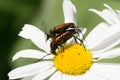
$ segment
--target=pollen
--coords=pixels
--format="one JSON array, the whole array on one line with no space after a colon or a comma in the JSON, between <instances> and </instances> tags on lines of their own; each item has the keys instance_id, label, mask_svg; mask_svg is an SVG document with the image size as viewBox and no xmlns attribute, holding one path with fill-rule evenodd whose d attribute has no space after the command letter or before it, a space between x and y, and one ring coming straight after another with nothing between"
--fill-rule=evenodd
<instances>
[{"instance_id":1,"label":"pollen","mask_svg":"<svg viewBox=\"0 0 120 80\"><path fill-rule=\"evenodd\" d=\"M65 46L65 47L60 49L60 50L57 51L57 55L55 55L54 60L54 65L57 70L60 71L65 74L72 75L81 75L85 73L89 70L92 65L92 56L89 49L85 49L82 45L78 44L73 44L71 45Z\"/></svg>"}]
</instances>

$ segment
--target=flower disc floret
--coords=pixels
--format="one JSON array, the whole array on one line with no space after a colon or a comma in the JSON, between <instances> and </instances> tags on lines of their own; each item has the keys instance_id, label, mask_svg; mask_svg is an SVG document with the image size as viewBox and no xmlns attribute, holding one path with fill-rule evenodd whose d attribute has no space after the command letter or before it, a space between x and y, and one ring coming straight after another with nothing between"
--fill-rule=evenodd
<instances>
[{"instance_id":1,"label":"flower disc floret","mask_svg":"<svg viewBox=\"0 0 120 80\"><path fill-rule=\"evenodd\" d=\"M84 48L82 45L78 44L73 44L71 45L65 46L63 51L62 47L59 51L58 51L56 56L54 58L54 65L56 68L58 70L65 74L72 75L81 75L88 71L92 64L92 56L89 50Z\"/></svg>"}]
</instances>

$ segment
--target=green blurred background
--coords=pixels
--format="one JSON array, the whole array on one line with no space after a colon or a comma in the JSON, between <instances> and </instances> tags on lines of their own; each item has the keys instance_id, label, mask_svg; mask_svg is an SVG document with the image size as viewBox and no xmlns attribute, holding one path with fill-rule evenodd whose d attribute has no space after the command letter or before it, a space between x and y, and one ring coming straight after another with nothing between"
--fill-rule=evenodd
<instances>
[{"instance_id":1,"label":"green blurred background","mask_svg":"<svg viewBox=\"0 0 120 80\"><path fill-rule=\"evenodd\" d=\"M19 37L18 34L21 30L24 24L28 23L36 26L41 29L45 32L48 32L49 30L50 29L56 25L63 23L64 21L62 7L62 1L64 0L0 0L0 80L8 80L7 73L14 68L20 66L30 63L34 61L33 59L19 59L13 63L12 60L11 61L13 55L17 52L21 50L31 48L40 50L30 41ZM95 8L101 10L104 8L103 5L105 3L109 5L114 9L119 9L120 11L120 0L71 0L75 5L77 9L77 25L80 27L87 27L88 29L87 33L99 23L103 20L95 14L93 13L88 11L89 8ZM120 62L120 57L113 59L110 61L119 62ZM42 24L44 21L44 25L42 27Z\"/></svg>"}]
</instances>

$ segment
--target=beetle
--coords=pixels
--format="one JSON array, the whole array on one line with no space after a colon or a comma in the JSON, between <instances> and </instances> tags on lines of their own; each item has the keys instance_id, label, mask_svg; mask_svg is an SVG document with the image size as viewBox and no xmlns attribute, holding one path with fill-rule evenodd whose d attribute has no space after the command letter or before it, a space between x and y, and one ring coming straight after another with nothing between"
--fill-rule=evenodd
<instances>
[{"instance_id":1,"label":"beetle","mask_svg":"<svg viewBox=\"0 0 120 80\"><path fill-rule=\"evenodd\" d=\"M63 23L65 24L61 24L56 26L52 29L50 31L48 35L47 33L47 41L49 38L53 38L52 39L57 36L62 34L63 33L69 28L75 28L75 24L73 23Z\"/></svg>"},{"instance_id":2,"label":"beetle","mask_svg":"<svg viewBox=\"0 0 120 80\"><path fill-rule=\"evenodd\" d=\"M50 44L51 52L52 54L56 55L56 49L59 49L59 46L63 46L61 45L63 44L68 40L73 37L74 37L74 34L78 32L75 31L75 29L70 29L72 30L68 30L63 33L62 34L55 37Z\"/></svg>"}]
</instances>

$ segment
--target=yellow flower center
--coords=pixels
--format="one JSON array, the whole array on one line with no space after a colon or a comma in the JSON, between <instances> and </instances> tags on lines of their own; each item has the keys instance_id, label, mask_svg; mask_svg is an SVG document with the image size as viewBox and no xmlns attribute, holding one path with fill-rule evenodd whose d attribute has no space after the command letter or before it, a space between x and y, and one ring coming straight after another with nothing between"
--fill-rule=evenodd
<instances>
[{"instance_id":1,"label":"yellow flower center","mask_svg":"<svg viewBox=\"0 0 120 80\"><path fill-rule=\"evenodd\" d=\"M72 75L81 75L88 71L89 69L92 65L92 56L89 50L84 48L82 45L77 44L74 44L66 46L63 48L65 49L61 48L61 49L57 51L57 55L55 55L54 60L54 64L55 68L65 74Z\"/></svg>"}]
</instances>

